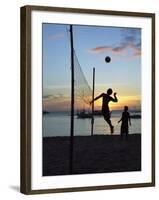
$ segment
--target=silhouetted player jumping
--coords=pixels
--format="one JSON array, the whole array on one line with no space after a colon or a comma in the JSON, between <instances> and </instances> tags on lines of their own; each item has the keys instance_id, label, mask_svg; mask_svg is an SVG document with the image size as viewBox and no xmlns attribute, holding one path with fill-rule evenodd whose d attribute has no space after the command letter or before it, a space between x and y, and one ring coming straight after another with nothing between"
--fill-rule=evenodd
<instances>
[{"instance_id":1,"label":"silhouetted player jumping","mask_svg":"<svg viewBox=\"0 0 159 200\"><path fill-rule=\"evenodd\" d=\"M110 117L111 117L109 107L109 103L110 101L114 102L118 102L118 100L116 96L116 93L114 93L114 98L111 96L110 96L113 92L111 88L110 87L107 91L107 93L103 93L96 97L93 101L95 101L100 98L104 98L102 100L102 114L105 120L108 124L110 126L110 130L112 134L114 131L114 127L111 122Z\"/></svg>"}]
</instances>

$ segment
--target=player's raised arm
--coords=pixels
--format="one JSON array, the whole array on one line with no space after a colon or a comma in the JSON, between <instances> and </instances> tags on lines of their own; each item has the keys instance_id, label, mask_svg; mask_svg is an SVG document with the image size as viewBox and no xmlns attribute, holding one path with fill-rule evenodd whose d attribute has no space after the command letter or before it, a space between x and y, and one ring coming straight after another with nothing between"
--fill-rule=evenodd
<instances>
[{"instance_id":1,"label":"player's raised arm","mask_svg":"<svg viewBox=\"0 0 159 200\"><path fill-rule=\"evenodd\" d=\"M101 94L95 98L89 103L91 103L97 100L102 97L103 97L103 93Z\"/></svg>"},{"instance_id":2,"label":"player's raised arm","mask_svg":"<svg viewBox=\"0 0 159 200\"><path fill-rule=\"evenodd\" d=\"M113 97L111 97L111 101L114 102L118 102L117 95L116 97L117 93L115 91L114 95L114 99Z\"/></svg>"}]
</instances>

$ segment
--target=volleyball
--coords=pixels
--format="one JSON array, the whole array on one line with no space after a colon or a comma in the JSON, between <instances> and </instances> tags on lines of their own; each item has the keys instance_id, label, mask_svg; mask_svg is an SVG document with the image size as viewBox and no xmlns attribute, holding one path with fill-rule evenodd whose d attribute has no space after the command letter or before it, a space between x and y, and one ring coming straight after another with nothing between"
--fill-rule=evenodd
<instances>
[{"instance_id":1,"label":"volleyball","mask_svg":"<svg viewBox=\"0 0 159 200\"><path fill-rule=\"evenodd\" d=\"M108 56L105 57L105 62L108 63L111 61L111 58Z\"/></svg>"}]
</instances>

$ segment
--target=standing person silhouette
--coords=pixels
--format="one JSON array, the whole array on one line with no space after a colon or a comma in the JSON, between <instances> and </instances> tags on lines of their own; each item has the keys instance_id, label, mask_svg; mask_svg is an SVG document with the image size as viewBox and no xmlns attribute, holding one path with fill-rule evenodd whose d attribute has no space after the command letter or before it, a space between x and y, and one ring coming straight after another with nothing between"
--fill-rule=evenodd
<instances>
[{"instance_id":1,"label":"standing person silhouette","mask_svg":"<svg viewBox=\"0 0 159 200\"><path fill-rule=\"evenodd\" d=\"M128 111L128 106L124 106L124 111L123 111L121 119L117 122L119 123L121 121L122 121L121 128L121 138L123 138L124 133L126 135L126 139L127 139L129 131L129 126L130 125L131 127L131 120L130 115ZM128 126L128 121L129 123L129 124Z\"/></svg>"},{"instance_id":2,"label":"standing person silhouette","mask_svg":"<svg viewBox=\"0 0 159 200\"><path fill-rule=\"evenodd\" d=\"M111 134L114 132L114 127L111 122L110 118L111 116L110 117L109 103L110 101L114 102L118 102L118 100L116 96L117 93L114 93L114 98L111 96L110 96L113 92L111 88L110 87L107 91L107 93L103 93L96 97L96 99L95 97L93 101L95 101L99 99L100 98L102 98L102 114L105 120L108 124L110 128Z\"/></svg>"}]
</instances>

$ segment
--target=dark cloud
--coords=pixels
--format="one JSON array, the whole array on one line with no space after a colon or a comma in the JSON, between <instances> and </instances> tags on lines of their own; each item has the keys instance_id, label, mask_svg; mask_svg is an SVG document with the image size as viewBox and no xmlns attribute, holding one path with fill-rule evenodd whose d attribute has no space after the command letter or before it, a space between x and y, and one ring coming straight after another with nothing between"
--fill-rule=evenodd
<instances>
[{"instance_id":1,"label":"dark cloud","mask_svg":"<svg viewBox=\"0 0 159 200\"><path fill-rule=\"evenodd\" d=\"M52 97L52 95L45 95L44 94L43 99L48 99Z\"/></svg>"},{"instance_id":2,"label":"dark cloud","mask_svg":"<svg viewBox=\"0 0 159 200\"><path fill-rule=\"evenodd\" d=\"M64 95L59 93L60 94L52 95L45 95L43 96L43 100L54 100L52 99L57 100L65 97L64 96Z\"/></svg>"}]
</instances>

